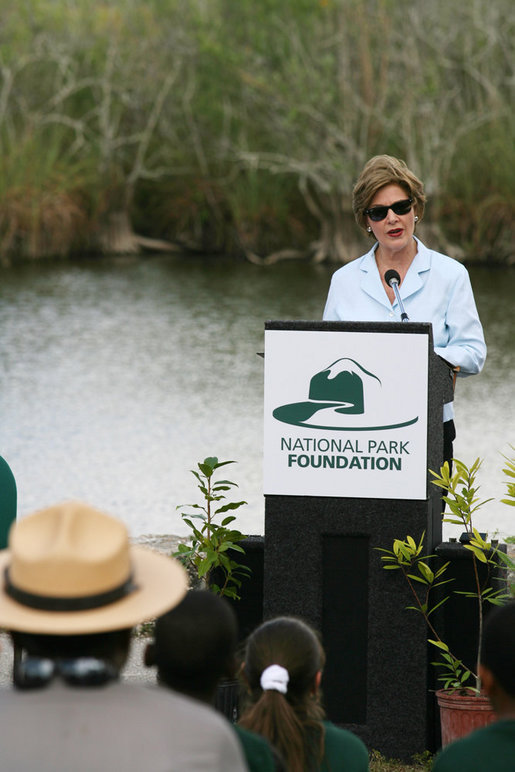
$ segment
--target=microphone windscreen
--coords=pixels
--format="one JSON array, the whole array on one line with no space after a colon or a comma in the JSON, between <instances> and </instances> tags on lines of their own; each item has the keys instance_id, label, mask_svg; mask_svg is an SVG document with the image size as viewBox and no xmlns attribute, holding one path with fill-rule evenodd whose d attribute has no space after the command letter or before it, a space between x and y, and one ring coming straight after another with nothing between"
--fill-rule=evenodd
<instances>
[{"instance_id":1,"label":"microphone windscreen","mask_svg":"<svg viewBox=\"0 0 515 772\"><path fill-rule=\"evenodd\" d=\"M397 282L395 283L400 284L400 277L399 273L395 270L391 269L387 271L386 272L384 276L385 282L390 286L392 286L392 282Z\"/></svg>"}]
</instances>

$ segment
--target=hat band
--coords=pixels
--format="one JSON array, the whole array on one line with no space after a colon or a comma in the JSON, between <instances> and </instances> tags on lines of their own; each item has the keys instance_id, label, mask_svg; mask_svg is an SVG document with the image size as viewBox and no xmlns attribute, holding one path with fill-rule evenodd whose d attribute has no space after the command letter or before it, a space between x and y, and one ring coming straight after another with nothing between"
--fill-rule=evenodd
<instances>
[{"instance_id":1,"label":"hat band","mask_svg":"<svg viewBox=\"0 0 515 772\"><path fill-rule=\"evenodd\" d=\"M68 597L46 596L30 593L15 586L10 580L8 567L4 571L5 583L5 591L8 596L19 603L34 609L46 611L68 612L88 610L106 606L127 596L137 589L137 585L133 581L132 573L127 580L120 585L106 592L87 596Z\"/></svg>"}]
</instances>

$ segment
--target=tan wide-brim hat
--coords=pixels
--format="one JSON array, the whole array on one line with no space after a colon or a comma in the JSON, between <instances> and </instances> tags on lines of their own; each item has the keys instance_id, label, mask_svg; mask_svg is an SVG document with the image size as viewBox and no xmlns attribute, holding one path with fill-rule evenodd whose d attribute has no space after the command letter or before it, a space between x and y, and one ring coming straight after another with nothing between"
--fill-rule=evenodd
<instances>
[{"instance_id":1,"label":"tan wide-brim hat","mask_svg":"<svg viewBox=\"0 0 515 772\"><path fill-rule=\"evenodd\" d=\"M14 523L10 530L8 549L0 551L0 628L30 633L66 635L104 632L127 628L161 615L179 603L186 593L188 584L186 571L177 560L144 547L131 546L124 522L80 502L71 501L58 504L25 517Z\"/></svg>"}]
</instances>

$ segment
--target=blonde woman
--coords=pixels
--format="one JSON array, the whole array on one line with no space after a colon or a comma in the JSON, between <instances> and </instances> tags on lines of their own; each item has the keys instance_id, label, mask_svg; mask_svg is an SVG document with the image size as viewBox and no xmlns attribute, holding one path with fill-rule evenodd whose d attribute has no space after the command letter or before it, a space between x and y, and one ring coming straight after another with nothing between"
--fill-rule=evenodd
<instances>
[{"instance_id":1,"label":"blonde woman","mask_svg":"<svg viewBox=\"0 0 515 772\"><path fill-rule=\"evenodd\" d=\"M459 377L481 372L486 356L486 346L468 273L465 267L454 259L426 247L415 235L416 226L423 218L426 200L423 184L402 160L386 155L379 155L370 159L362 170L353 190L353 209L357 225L373 239L374 244L366 254L340 268L333 274L323 316L324 321L401 321L403 310L409 321L432 322L434 351L453 366L459 368ZM444 405L444 460L452 460L452 442L455 436L453 402ZM397 301L393 288L385 278L386 272L397 271L401 306Z\"/></svg>"}]
</instances>

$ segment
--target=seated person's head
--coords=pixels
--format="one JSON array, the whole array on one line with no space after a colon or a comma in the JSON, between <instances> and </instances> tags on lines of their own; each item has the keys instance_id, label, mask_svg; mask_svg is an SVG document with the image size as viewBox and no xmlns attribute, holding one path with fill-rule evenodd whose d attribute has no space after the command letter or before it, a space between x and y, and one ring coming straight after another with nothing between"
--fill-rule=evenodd
<instances>
[{"instance_id":1,"label":"seated person's head","mask_svg":"<svg viewBox=\"0 0 515 772\"><path fill-rule=\"evenodd\" d=\"M173 689L203 699L211 701L215 693L217 684L222 677L232 677L235 672L235 655L238 638L238 629L235 613L227 601L209 591L188 591L179 605L157 619L155 625L154 641L147 647L145 661L148 666L156 665L158 670L158 681Z\"/></svg>"},{"instance_id":2,"label":"seated person's head","mask_svg":"<svg viewBox=\"0 0 515 772\"><path fill-rule=\"evenodd\" d=\"M305 622L294 617L278 617L262 623L247 639L243 675L249 687L253 699L258 700L263 693L262 674L269 666L278 665L288 673L287 689L285 688L285 698L296 703L318 688L325 660L325 655L317 633Z\"/></svg>"},{"instance_id":3,"label":"seated person's head","mask_svg":"<svg viewBox=\"0 0 515 772\"><path fill-rule=\"evenodd\" d=\"M481 654L480 673L483 685L497 713L501 715L509 711L513 713L515 709L515 599L507 604L490 612L486 619L484 627Z\"/></svg>"},{"instance_id":4,"label":"seated person's head","mask_svg":"<svg viewBox=\"0 0 515 772\"><path fill-rule=\"evenodd\" d=\"M324 712L320 703L319 688L325 657L317 632L302 620L294 617L278 617L264 622L248 637L241 674L248 688L247 702L240 718L240 725L264 736L284 759L287 770L320 769L324 752Z\"/></svg>"},{"instance_id":5,"label":"seated person's head","mask_svg":"<svg viewBox=\"0 0 515 772\"><path fill-rule=\"evenodd\" d=\"M0 592L0 626L11 633L15 649L14 683L18 686L32 687L50 682L54 675L60 675L70 683L72 678L79 681L86 670L85 683L92 685L96 674L105 664L104 682L116 676L128 653L131 628L138 623L162 613L180 601L187 589L187 577L183 567L176 560L141 547L130 545L127 529L121 521L80 502L73 501L55 505L15 522L9 532L9 548L0 552L0 572L4 579ZM28 663L29 657L40 661ZM27 672L30 664L32 676Z\"/></svg>"}]
</instances>

